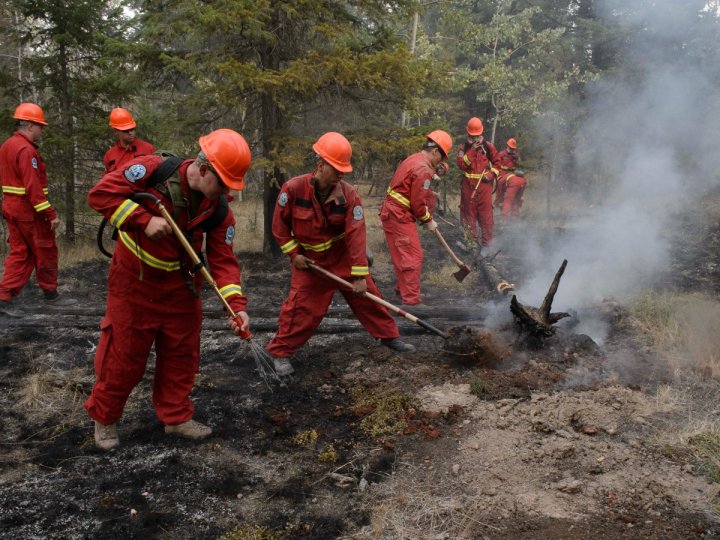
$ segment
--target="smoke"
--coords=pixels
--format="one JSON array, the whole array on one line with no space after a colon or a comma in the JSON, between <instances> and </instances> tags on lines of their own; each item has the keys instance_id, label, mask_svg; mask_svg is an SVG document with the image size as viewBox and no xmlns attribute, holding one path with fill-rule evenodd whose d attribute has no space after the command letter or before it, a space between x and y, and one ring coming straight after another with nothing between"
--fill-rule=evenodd
<instances>
[{"instance_id":1,"label":"smoke","mask_svg":"<svg viewBox=\"0 0 720 540\"><path fill-rule=\"evenodd\" d=\"M720 134L718 86L720 59L713 49L718 40L718 18L716 13L707 10L705 1L649 0L604 0L594 4L606 23L620 29L624 46L618 53L619 66L588 85L586 104L590 109L576 136L572 151L580 178L601 182L602 202L599 206L585 206L573 209L581 219L578 226L574 217L569 220L574 227L550 240L528 237L524 246L524 267L534 269L529 280L518 289L518 297L524 302L539 306L562 259L569 261L553 307L556 312L583 308L607 298L628 302L640 291L653 285L668 270L670 261L670 238L678 229L678 212L692 208L703 194L717 185L720 168ZM592 338L603 340L602 330Z\"/></svg>"}]
</instances>

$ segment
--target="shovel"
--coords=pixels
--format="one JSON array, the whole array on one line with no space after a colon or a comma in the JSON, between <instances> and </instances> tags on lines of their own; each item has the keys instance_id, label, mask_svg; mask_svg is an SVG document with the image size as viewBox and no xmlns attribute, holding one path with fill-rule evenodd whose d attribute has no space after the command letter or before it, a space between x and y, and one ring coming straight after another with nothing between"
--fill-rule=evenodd
<instances>
[{"instance_id":1,"label":"shovel","mask_svg":"<svg viewBox=\"0 0 720 540\"><path fill-rule=\"evenodd\" d=\"M234 311L222 294L209 271L159 198L149 193L143 192L132 195L132 199L136 201L140 199L149 199L154 203L162 216L170 226L177 238L192 260L194 269L199 269L203 277L223 304L229 317L241 328L243 321ZM279 377L272 366L268 353L258 345L250 340L252 336L249 330L241 331L240 337L249 344L259 372L261 377L267 384L269 379L280 381Z\"/></svg>"},{"instance_id":2,"label":"shovel","mask_svg":"<svg viewBox=\"0 0 720 540\"><path fill-rule=\"evenodd\" d=\"M377 296L368 292L362 294L374 302L383 306L397 314L405 318L429 331L438 335L444 339L448 339L448 334L426 322ZM319 266L315 262L308 261L310 268L341 285L353 290L353 287L351 283Z\"/></svg>"},{"instance_id":3,"label":"shovel","mask_svg":"<svg viewBox=\"0 0 720 540\"><path fill-rule=\"evenodd\" d=\"M451 275L459 282L463 281L471 271L469 266L461 260L460 260L447 243L437 227L433 231L436 236L441 244L459 268L459 270Z\"/></svg>"}]
</instances>

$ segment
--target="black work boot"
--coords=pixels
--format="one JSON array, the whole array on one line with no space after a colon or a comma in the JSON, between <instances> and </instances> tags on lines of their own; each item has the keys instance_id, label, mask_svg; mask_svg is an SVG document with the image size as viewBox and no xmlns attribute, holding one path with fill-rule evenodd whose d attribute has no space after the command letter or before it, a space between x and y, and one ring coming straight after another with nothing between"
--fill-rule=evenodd
<instances>
[{"instance_id":1,"label":"black work boot","mask_svg":"<svg viewBox=\"0 0 720 540\"><path fill-rule=\"evenodd\" d=\"M403 341L398 337L394 338L382 338L381 343L385 346L397 352L415 352L416 348L412 345Z\"/></svg>"},{"instance_id":2,"label":"black work boot","mask_svg":"<svg viewBox=\"0 0 720 540\"><path fill-rule=\"evenodd\" d=\"M45 305L55 307L68 307L77 304L77 300L66 296L60 296L57 291L47 292L47 290L44 294Z\"/></svg>"}]
</instances>

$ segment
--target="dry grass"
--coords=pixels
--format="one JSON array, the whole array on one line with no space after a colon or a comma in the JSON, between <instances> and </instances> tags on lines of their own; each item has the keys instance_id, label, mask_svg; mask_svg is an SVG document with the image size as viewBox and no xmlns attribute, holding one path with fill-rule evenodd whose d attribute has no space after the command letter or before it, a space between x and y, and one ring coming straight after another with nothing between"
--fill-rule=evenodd
<instances>
[{"instance_id":1,"label":"dry grass","mask_svg":"<svg viewBox=\"0 0 720 540\"><path fill-rule=\"evenodd\" d=\"M71 424L76 425L85 421L86 415L82 407L92 385L94 377L83 368L78 368L66 371L59 371L53 368L50 360L39 362L31 373L23 379L22 384L17 390L18 398L16 406L34 424L40 425L49 420L59 421L61 425Z\"/></svg>"},{"instance_id":2,"label":"dry grass","mask_svg":"<svg viewBox=\"0 0 720 540\"><path fill-rule=\"evenodd\" d=\"M656 293L651 291L638 299L632 308L635 328L639 336L650 346L671 363L673 367L694 369L720 380L720 317L720 303L699 294Z\"/></svg>"}]
</instances>

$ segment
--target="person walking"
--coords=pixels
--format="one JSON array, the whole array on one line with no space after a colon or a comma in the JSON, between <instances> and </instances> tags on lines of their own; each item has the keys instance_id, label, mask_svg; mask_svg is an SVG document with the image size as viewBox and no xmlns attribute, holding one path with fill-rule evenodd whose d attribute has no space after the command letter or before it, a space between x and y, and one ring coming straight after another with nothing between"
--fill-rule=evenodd
<instances>
[{"instance_id":1,"label":"person walking","mask_svg":"<svg viewBox=\"0 0 720 540\"><path fill-rule=\"evenodd\" d=\"M446 131L437 130L428 134L421 150L409 156L398 166L388 187L386 196L380 210L380 217L396 276L396 294L402 299L402 304L407 306L421 304L420 286L423 252L415 222L422 224L427 230L432 231L438 227L432 215L435 204L435 195L431 188L431 183L437 167L447 159L452 146L452 139Z\"/></svg>"},{"instance_id":2,"label":"person walking","mask_svg":"<svg viewBox=\"0 0 720 540\"><path fill-rule=\"evenodd\" d=\"M498 153L494 145L482 137L484 127L480 118L474 117L468 121L466 128L468 138L458 151L456 157L456 163L458 167L464 174L461 187L461 200L460 207L461 223L465 229L469 247L472 251L478 243L478 224L480 229L480 240L481 252L492 244L494 223L493 216L493 192L498 171L494 166L497 160Z\"/></svg>"},{"instance_id":3,"label":"person walking","mask_svg":"<svg viewBox=\"0 0 720 540\"><path fill-rule=\"evenodd\" d=\"M156 151L155 146L148 142L136 137L136 127L137 125L130 112L123 108L116 108L111 111L109 118L109 124L115 134L116 142L105 154L103 160L106 174L118 169L123 169L125 165L138 156L151 154Z\"/></svg>"},{"instance_id":4,"label":"person walking","mask_svg":"<svg viewBox=\"0 0 720 540\"><path fill-rule=\"evenodd\" d=\"M101 335L94 359L96 380L91 393L84 406L95 425L95 443L100 449L109 450L120 444L117 425L129 395L143 377L149 353L154 343L156 355L152 397L157 417L164 425L165 433L193 439L210 436L211 428L194 420L194 405L189 397L199 365L202 308L199 294L202 278L168 223L152 204L137 195L146 192L160 199L198 254L204 242L209 270L220 291L243 323L240 327L231 320L230 329L238 335L250 327L246 309L247 300L242 291L239 265L233 250L235 220L226 198L229 189L242 190L251 159L250 149L241 134L228 129L220 129L199 138L200 151L195 159L177 160L174 175L157 178L168 162L156 155L140 156L121 169L107 173L89 193L87 202L120 231L108 275L107 311L100 325Z\"/></svg>"},{"instance_id":5,"label":"person walking","mask_svg":"<svg viewBox=\"0 0 720 540\"><path fill-rule=\"evenodd\" d=\"M2 213L7 225L10 251L5 260L3 276L0 282L0 312L10 316L21 317L22 313L15 308L12 302L29 280L34 269L37 282L44 294L44 302L46 306L64 307L76 304L77 300L58 294L58 252L55 235L61 221L48 199L48 178L45 165L38 151L38 144L47 125L43 110L35 103L20 103L13 115L17 128L14 134L0 146L0 182L3 194Z\"/></svg>"},{"instance_id":6,"label":"person walking","mask_svg":"<svg viewBox=\"0 0 720 540\"><path fill-rule=\"evenodd\" d=\"M506 148L498 153L497 164L500 170L496 193L494 206L501 209L501 221L506 221L510 216L514 217L518 217L523 200L523 195L526 188L527 182L523 172L518 167L520 160L520 156L517 150L517 142L515 138L509 138L506 144Z\"/></svg>"},{"instance_id":7,"label":"person walking","mask_svg":"<svg viewBox=\"0 0 720 540\"><path fill-rule=\"evenodd\" d=\"M278 331L265 349L273 356L275 371L283 377L295 372L290 360L296 351L312 337L326 313L336 290L340 290L353 312L366 330L384 345L398 352L412 352L416 348L400 340L396 322L386 309L364 296L365 291L380 297L378 289L369 272L366 250L366 232L364 212L361 199L353 187L342 178L352 171L351 159L352 151L350 142L340 133L328 132L321 136L312 147L317 156L315 169L310 173L292 178L283 185L277 200L273 217L272 232L283 253L290 257L292 268L290 292L281 309L278 322ZM353 291L342 289L332 280L312 270L313 263L352 283Z\"/></svg>"}]
</instances>

